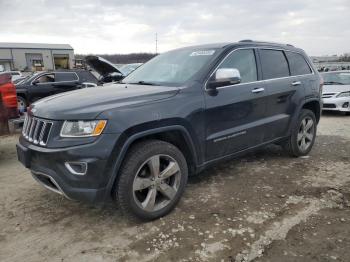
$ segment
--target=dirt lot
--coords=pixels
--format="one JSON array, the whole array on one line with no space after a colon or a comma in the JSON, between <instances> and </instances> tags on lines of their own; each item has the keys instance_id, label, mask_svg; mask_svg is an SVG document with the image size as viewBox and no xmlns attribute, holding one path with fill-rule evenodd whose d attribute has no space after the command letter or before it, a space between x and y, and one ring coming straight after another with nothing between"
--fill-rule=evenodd
<instances>
[{"instance_id":1,"label":"dirt lot","mask_svg":"<svg viewBox=\"0 0 350 262\"><path fill-rule=\"evenodd\" d=\"M277 146L271 146L254 154L235 160L227 162L206 171L199 176L191 178L185 194L175 211L163 219L144 224L137 224L127 221L114 206L96 207L68 200L43 188L34 181L27 170L17 162L15 152L16 136L0 138L0 261L216 261L350 261L350 117L332 114L324 116L321 120L316 144L309 157L291 159Z\"/></svg>"}]
</instances>

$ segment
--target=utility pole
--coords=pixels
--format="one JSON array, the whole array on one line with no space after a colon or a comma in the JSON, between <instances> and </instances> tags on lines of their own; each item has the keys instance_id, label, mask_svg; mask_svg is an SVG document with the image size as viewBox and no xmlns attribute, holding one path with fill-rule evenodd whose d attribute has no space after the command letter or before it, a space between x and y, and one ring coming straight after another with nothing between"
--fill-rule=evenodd
<instances>
[{"instance_id":1,"label":"utility pole","mask_svg":"<svg viewBox=\"0 0 350 262\"><path fill-rule=\"evenodd\" d=\"M156 47L155 45L156 49L156 54L158 54L158 39L157 34L156 32L155 41Z\"/></svg>"}]
</instances>

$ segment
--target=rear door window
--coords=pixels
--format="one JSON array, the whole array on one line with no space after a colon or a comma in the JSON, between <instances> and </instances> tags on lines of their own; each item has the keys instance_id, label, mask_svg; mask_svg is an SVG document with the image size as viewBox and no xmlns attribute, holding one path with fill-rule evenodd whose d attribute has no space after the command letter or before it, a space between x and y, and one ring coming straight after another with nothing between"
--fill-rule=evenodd
<instances>
[{"instance_id":1,"label":"rear door window","mask_svg":"<svg viewBox=\"0 0 350 262\"><path fill-rule=\"evenodd\" d=\"M77 74L73 72L58 72L60 73L56 73L56 82L69 81L77 81L78 79Z\"/></svg>"},{"instance_id":2,"label":"rear door window","mask_svg":"<svg viewBox=\"0 0 350 262\"><path fill-rule=\"evenodd\" d=\"M234 68L239 70L241 77L241 83L243 83L252 82L257 80L257 69L255 56L254 51L253 49L240 49L231 53L222 63L219 67L220 68Z\"/></svg>"},{"instance_id":3,"label":"rear door window","mask_svg":"<svg viewBox=\"0 0 350 262\"><path fill-rule=\"evenodd\" d=\"M278 50L262 49L260 52L261 63L263 75L263 79L273 79L277 78L288 77L289 75L289 69L287 61L283 51Z\"/></svg>"},{"instance_id":4,"label":"rear door window","mask_svg":"<svg viewBox=\"0 0 350 262\"><path fill-rule=\"evenodd\" d=\"M286 52L286 55L289 62L291 74L293 76L300 75L311 74L312 72L312 70L310 68L310 67L302 55L297 53L291 52Z\"/></svg>"}]
</instances>

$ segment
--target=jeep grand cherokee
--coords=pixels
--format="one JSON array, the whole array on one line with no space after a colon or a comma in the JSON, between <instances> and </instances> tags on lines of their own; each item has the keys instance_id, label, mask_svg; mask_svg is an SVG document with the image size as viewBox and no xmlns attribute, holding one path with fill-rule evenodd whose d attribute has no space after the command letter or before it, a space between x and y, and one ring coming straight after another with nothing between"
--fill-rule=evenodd
<instances>
[{"instance_id":1,"label":"jeep grand cherokee","mask_svg":"<svg viewBox=\"0 0 350 262\"><path fill-rule=\"evenodd\" d=\"M119 204L123 212L134 218L149 220L164 216L174 208L184 191L188 175L198 173L206 167L221 160L237 156L271 143L280 143L293 156L303 156L309 153L315 141L317 124L320 117L320 96L322 81L307 55L301 49L288 45L249 41L242 41L237 43L204 45L178 49L157 56L129 75L122 82L109 84L96 92L95 88L84 89L54 96L38 101L30 107L17 148L19 160L31 171L34 178L48 189L72 199L99 202L111 200Z\"/></svg>"}]
</instances>

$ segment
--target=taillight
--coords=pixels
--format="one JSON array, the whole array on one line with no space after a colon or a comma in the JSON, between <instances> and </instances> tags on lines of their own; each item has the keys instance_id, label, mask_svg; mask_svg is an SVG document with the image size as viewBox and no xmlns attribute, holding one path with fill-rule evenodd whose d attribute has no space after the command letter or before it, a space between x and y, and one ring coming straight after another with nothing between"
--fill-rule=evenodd
<instances>
[{"instance_id":1,"label":"taillight","mask_svg":"<svg viewBox=\"0 0 350 262\"><path fill-rule=\"evenodd\" d=\"M0 90L3 103L6 108L17 108L17 100L16 89L14 85L11 81L11 75L9 74L3 73L5 74L0 74Z\"/></svg>"},{"instance_id":2,"label":"taillight","mask_svg":"<svg viewBox=\"0 0 350 262\"><path fill-rule=\"evenodd\" d=\"M322 97L324 82L324 80L322 76L320 76L320 81L319 92Z\"/></svg>"},{"instance_id":3,"label":"taillight","mask_svg":"<svg viewBox=\"0 0 350 262\"><path fill-rule=\"evenodd\" d=\"M6 84L7 83L11 83L11 78L12 78L10 74L6 73L2 73L1 75L0 73L0 85Z\"/></svg>"}]
</instances>

